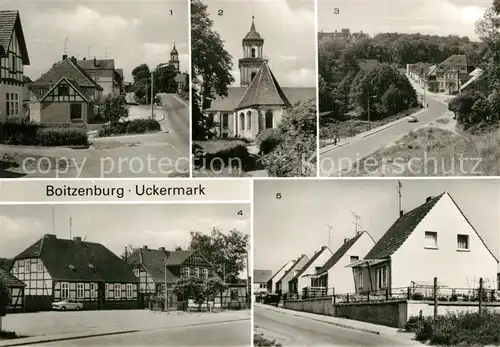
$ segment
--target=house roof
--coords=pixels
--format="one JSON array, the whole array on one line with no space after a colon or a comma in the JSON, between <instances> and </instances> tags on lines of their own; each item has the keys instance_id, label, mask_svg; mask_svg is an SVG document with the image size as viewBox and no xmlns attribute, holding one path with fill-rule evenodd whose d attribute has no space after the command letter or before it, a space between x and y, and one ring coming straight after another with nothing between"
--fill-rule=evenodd
<instances>
[{"instance_id":1,"label":"house roof","mask_svg":"<svg viewBox=\"0 0 500 347\"><path fill-rule=\"evenodd\" d=\"M3 269L7 271L11 271L10 270L14 262L14 259L4 258L0 258L0 269Z\"/></svg>"},{"instance_id":2,"label":"house roof","mask_svg":"<svg viewBox=\"0 0 500 347\"><path fill-rule=\"evenodd\" d=\"M269 105L292 106L271 71L267 62L263 62L261 66L244 95L240 102L236 108L239 109L255 106L265 106Z\"/></svg>"},{"instance_id":3,"label":"house roof","mask_svg":"<svg viewBox=\"0 0 500 347\"><path fill-rule=\"evenodd\" d=\"M174 79L176 83L182 83L186 81L186 76L188 76L184 73L180 73L176 75Z\"/></svg>"},{"instance_id":4,"label":"house roof","mask_svg":"<svg viewBox=\"0 0 500 347\"><path fill-rule=\"evenodd\" d=\"M268 282L274 279L281 271L282 270L291 262L295 263L295 260L291 260L293 261L289 261L284 264L280 269L269 278Z\"/></svg>"},{"instance_id":5,"label":"house roof","mask_svg":"<svg viewBox=\"0 0 500 347\"><path fill-rule=\"evenodd\" d=\"M295 270L296 270L297 265L298 266L302 259L307 259L308 261L308 257L304 254L302 254L294 263L283 275L276 283L280 282L290 273ZM301 270L300 268L299 270Z\"/></svg>"},{"instance_id":6,"label":"house roof","mask_svg":"<svg viewBox=\"0 0 500 347\"><path fill-rule=\"evenodd\" d=\"M79 87L74 80L72 80L66 77L62 77L46 94L39 100L42 101L54 90L64 81L70 85L87 103L93 102L90 96L86 94L86 92L80 88Z\"/></svg>"},{"instance_id":7,"label":"house roof","mask_svg":"<svg viewBox=\"0 0 500 347\"><path fill-rule=\"evenodd\" d=\"M256 283L267 283L269 279L273 276L272 271L273 270L268 270L254 269L253 272L253 282Z\"/></svg>"},{"instance_id":8,"label":"house roof","mask_svg":"<svg viewBox=\"0 0 500 347\"><path fill-rule=\"evenodd\" d=\"M467 55L454 54L449 57L439 64L431 66L428 71L428 75L432 75L438 72L441 72L447 70L463 70L467 71L468 67Z\"/></svg>"},{"instance_id":9,"label":"house roof","mask_svg":"<svg viewBox=\"0 0 500 347\"><path fill-rule=\"evenodd\" d=\"M70 57L65 57L62 61L55 63L52 68L42 75L42 76L32 83L33 86L51 86L55 83L61 80L61 78L66 77L74 81L78 86L83 87L92 87L102 91L102 87L97 84L92 77L91 77Z\"/></svg>"},{"instance_id":10,"label":"house roof","mask_svg":"<svg viewBox=\"0 0 500 347\"><path fill-rule=\"evenodd\" d=\"M470 74L471 78L465 83L460 87L460 90L464 90L465 89L470 85L476 82L477 81L481 80L482 77L484 73L483 69L477 68Z\"/></svg>"},{"instance_id":11,"label":"house roof","mask_svg":"<svg viewBox=\"0 0 500 347\"><path fill-rule=\"evenodd\" d=\"M173 45L173 49L171 50L171 54L178 54L178 51L177 51L175 43Z\"/></svg>"},{"instance_id":12,"label":"house roof","mask_svg":"<svg viewBox=\"0 0 500 347\"><path fill-rule=\"evenodd\" d=\"M1 268L0 269L0 280L4 282L7 286L8 287L25 287L25 283L24 283L17 278L8 271Z\"/></svg>"},{"instance_id":13,"label":"house roof","mask_svg":"<svg viewBox=\"0 0 500 347\"><path fill-rule=\"evenodd\" d=\"M77 63L82 69L87 70L114 70L115 66L115 62L114 59L79 59L81 60L77 60Z\"/></svg>"},{"instance_id":14,"label":"house roof","mask_svg":"<svg viewBox=\"0 0 500 347\"><path fill-rule=\"evenodd\" d=\"M256 40L263 41L263 39L260 34L256 31L256 29L254 21L254 17L252 17L252 22L250 30L246 35L243 41L248 40Z\"/></svg>"},{"instance_id":15,"label":"house roof","mask_svg":"<svg viewBox=\"0 0 500 347\"><path fill-rule=\"evenodd\" d=\"M15 257L16 260L32 258L37 258L42 260L46 268L53 280L92 281L117 282L138 282L137 278L132 274L132 268L116 255L103 245L98 243L83 241L77 238L70 240L57 238L57 236L52 234L47 234Z\"/></svg>"},{"instance_id":16,"label":"house roof","mask_svg":"<svg viewBox=\"0 0 500 347\"><path fill-rule=\"evenodd\" d=\"M343 243L337 250L330 258L315 274L319 275L326 272L332 268L347 252L365 232L363 232L350 239Z\"/></svg>"},{"instance_id":17,"label":"house roof","mask_svg":"<svg viewBox=\"0 0 500 347\"><path fill-rule=\"evenodd\" d=\"M29 65L30 63L27 49L24 34L22 28L20 16L18 11L13 11L0 11L0 53L4 54L8 51L10 44L13 32L15 31L18 40L22 58L23 65Z\"/></svg>"},{"instance_id":18,"label":"house roof","mask_svg":"<svg viewBox=\"0 0 500 347\"><path fill-rule=\"evenodd\" d=\"M329 248L325 246L323 246L320 251L316 252L308 261L299 271L289 282L298 279L307 269L317 259L323 252L328 251L329 251Z\"/></svg>"}]
</instances>

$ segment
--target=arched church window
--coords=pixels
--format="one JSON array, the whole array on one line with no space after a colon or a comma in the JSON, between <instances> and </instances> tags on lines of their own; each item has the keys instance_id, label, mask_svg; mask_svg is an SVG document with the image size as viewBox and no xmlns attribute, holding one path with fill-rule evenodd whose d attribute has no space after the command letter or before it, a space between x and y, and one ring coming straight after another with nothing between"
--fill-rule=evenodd
<instances>
[{"instance_id":1,"label":"arched church window","mask_svg":"<svg viewBox=\"0 0 500 347\"><path fill-rule=\"evenodd\" d=\"M256 76L256 72L252 72L251 75L251 80L252 82L255 76Z\"/></svg>"},{"instance_id":2,"label":"arched church window","mask_svg":"<svg viewBox=\"0 0 500 347\"><path fill-rule=\"evenodd\" d=\"M267 111L265 115L265 125L266 129L269 128L273 128L273 113L271 111Z\"/></svg>"},{"instance_id":3,"label":"arched church window","mask_svg":"<svg viewBox=\"0 0 500 347\"><path fill-rule=\"evenodd\" d=\"M256 57L256 50L257 49L253 48L251 50L251 57L254 58Z\"/></svg>"},{"instance_id":4,"label":"arched church window","mask_svg":"<svg viewBox=\"0 0 500 347\"><path fill-rule=\"evenodd\" d=\"M244 121L245 123L244 113L240 113L239 118L239 128L240 130L244 130Z\"/></svg>"},{"instance_id":5,"label":"arched church window","mask_svg":"<svg viewBox=\"0 0 500 347\"><path fill-rule=\"evenodd\" d=\"M228 120L229 117L227 113L224 113L222 118L223 122L222 121L223 125L223 129L228 129L229 125L228 126L229 121L228 123L229 118Z\"/></svg>"},{"instance_id":6,"label":"arched church window","mask_svg":"<svg viewBox=\"0 0 500 347\"><path fill-rule=\"evenodd\" d=\"M248 111L247 114L246 129L249 130L251 129L251 115L252 117L251 111Z\"/></svg>"},{"instance_id":7,"label":"arched church window","mask_svg":"<svg viewBox=\"0 0 500 347\"><path fill-rule=\"evenodd\" d=\"M208 115L209 123L212 125L214 121L214 115L215 114L211 113Z\"/></svg>"}]
</instances>

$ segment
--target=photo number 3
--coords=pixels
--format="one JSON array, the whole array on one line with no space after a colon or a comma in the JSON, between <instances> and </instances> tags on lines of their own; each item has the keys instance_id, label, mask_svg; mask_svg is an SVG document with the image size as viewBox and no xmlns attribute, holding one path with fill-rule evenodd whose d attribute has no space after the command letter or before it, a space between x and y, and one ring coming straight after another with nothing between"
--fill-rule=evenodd
<instances>
[{"instance_id":1,"label":"photo number 3","mask_svg":"<svg viewBox=\"0 0 500 347\"><path fill-rule=\"evenodd\" d=\"M340 9L338 8L334 8L334 14L336 15L340 13Z\"/></svg>"}]
</instances>

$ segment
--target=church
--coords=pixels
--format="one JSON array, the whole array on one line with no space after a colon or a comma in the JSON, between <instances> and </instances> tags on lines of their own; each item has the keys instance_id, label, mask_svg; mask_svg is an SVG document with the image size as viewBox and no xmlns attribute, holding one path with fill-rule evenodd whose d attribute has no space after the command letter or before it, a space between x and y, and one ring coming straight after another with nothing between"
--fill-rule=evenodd
<instances>
[{"instance_id":1,"label":"church","mask_svg":"<svg viewBox=\"0 0 500 347\"><path fill-rule=\"evenodd\" d=\"M168 63L164 64L159 64L158 67L160 68L164 66L172 66L176 72L175 81L177 85L177 93L181 95L184 91L188 82L188 74L184 72L182 74L180 71L180 66L179 55L174 42L173 47L173 48L170 53L170 59Z\"/></svg>"},{"instance_id":2,"label":"church","mask_svg":"<svg viewBox=\"0 0 500 347\"><path fill-rule=\"evenodd\" d=\"M303 102L316 97L316 88L281 87L271 70L267 59L264 58L264 38L257 32L253 16L250 30L243 39L242 43L243 49L243 58L239 59L240 81L240 87L229 87L227 97L218 97L212 101L210 109L204 109L204 114L216 124L217 135L222 138L241 137L239 138L255 139L258 133L269 128L276 128L294 105L299 102Z\"/></svg>"}]
</instances>

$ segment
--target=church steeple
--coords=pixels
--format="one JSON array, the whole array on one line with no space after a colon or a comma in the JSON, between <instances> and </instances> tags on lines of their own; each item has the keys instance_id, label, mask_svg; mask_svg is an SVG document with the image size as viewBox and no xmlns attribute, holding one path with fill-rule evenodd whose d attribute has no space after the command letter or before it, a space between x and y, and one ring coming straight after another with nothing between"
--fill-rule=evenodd
<instances>
[{"instance_id":1,"label":"church steeple","mask_svg":"<svg viewBox=\"0 0 500 347\"><path fill-rule=\"evenodd\" d=\"M240 86L249 86L252 80L260 68L263 62L268 60L263 58L263 48L264 40L256 29L255 21L255 17L253 14L250 30L242 40L243 52L243 58L239 60L240 78Z\"/></svg>"},{"instance_id":2,"label":"church steeple","mask_svg":"<svg viewBox=\"0 0 500 347\"><path fill-rule=\"evenodd\" d=\"M169 64L174 67L176 71L179 71L179 63L178 52L175 45L175 41L173 44L173 48L170 53L170 59Z\"/></svg>"}]
</instances>

